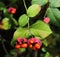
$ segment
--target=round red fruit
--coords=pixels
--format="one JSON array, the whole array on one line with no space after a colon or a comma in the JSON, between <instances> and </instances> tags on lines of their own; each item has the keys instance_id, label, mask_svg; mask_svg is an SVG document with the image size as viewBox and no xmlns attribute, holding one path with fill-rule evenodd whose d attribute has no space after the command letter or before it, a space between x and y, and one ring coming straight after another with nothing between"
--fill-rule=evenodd
<instances>
[{"instance_id":1,"label":"round red fruit","mask_svg":"<svg viewBox=\"0 0 60 57\"><path fill-rule=\"evenodd\" d=\"M33 47L31 43L29 46L31 49Z\"/></svg>"},{"instance_id":2,"label":"round red fruit","mask_svg":"<svg viewBox=\"0 0 60 57\"><path fill-rule=\"evenodd\" d=\"M10 7L9 6L8 11L9 13L14 14L16 13L16 8Z\"/></svg>"},{"instance_id":3,"label":"round red fruit","mask_svg":"<svg viewBox=\"0 0 60 57\"><path fill-rule=\"evenodd\" d=\"M14 48L19 49L20 47L20 45L18 44L14 46L16 47Z\"/></svg>"},{"instance_id":4,"label":"round red fruit","mask_svg":"<svg viewBox=\"0 0 60 57\"><path fill-rule=\"evenodd\" d=\"M45 17L43 21L48 24L50 22L50 18L46 17Z\"/></svg>"},{"instance_id":5,"label":"round red fruit","mask_svg":"<svg viewBox=\"0 0 60 57\"><path fill-rule=\"evenodd\" d=\"M21 44L22 49L23 48L27 48L27 44Z\"/></svg>"}]
</instances>

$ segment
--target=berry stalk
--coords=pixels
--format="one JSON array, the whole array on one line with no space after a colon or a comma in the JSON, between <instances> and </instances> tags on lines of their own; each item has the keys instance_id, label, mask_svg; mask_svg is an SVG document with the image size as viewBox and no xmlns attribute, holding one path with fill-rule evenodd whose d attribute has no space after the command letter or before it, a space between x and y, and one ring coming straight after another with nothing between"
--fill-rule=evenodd
<instances>
[{"instance_id":1,"label":"berry stalk","mask_svg":"<svg viewBox=\"0 0 60 57\"><path fill-rule=\"evenodd\" d=\"M26 0L23 0L24 6L27 13L27 7L25 1Z\"/></svg>"}]
</instances>

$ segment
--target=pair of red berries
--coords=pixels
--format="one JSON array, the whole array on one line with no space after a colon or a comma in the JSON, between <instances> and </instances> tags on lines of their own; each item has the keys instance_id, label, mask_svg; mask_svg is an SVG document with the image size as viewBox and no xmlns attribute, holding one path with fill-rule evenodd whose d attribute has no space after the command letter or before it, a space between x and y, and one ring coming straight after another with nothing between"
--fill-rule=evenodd
<instances>
[{"instance_id":1,"label":"pair of red berries","mask_svg":"<svg viewBox=\"0 0 60 57\"><path fill-rule=\"evenodd\" d=\"M41 48L42 44L42 42L37 38L31 38L27 40L26 38L18 38L15 46L16 49L23 48L29 48L27 47L34 49L32 50L37 50Z\"/></svg>"},{"instance_id":2,"label":"pair of red berries","mask_svg":"<svg viewBox=\"0 0 60 57\"><path fill-rule=\"evenodd\" d=\"M28 41L28 46L34 50L37 50L41 48L42 44L42 42L37 38L30 38Z\"/></svg>"},{"instance_id":3,"label":"pair of red berries","mask_svg":"<svg viewBox=\"0 0 60 57\"><path fill-rule=\"evenodd\" d=\"M8 13L13 14L17 13L16 12L16 8L10 7L8 9Z\"/></svg>"},{"instance_id":4,"label":"pair of red berries","mask_svg":"<svg viewBox=\"0 0 60 57\"><path fill-rule=\"evenodd\" d=\"M17 49L22 48L27 48L27 39L25 38L18 38L16 42L15 48Z\"/></svg>"}]
</instances>

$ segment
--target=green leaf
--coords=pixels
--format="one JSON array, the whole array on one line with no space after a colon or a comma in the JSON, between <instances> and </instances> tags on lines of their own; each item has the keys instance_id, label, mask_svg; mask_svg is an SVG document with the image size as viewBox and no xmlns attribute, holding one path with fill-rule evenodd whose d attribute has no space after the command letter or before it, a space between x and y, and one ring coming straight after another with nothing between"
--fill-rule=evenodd
<instances>
[{"instance_id":1,"label":"green leaf","mask_svg":"<svg viewBox=\"0 0 60 57\"><path fill-rule=\"evenodd\" d=\"M11 13L10 15L5 7L1 7L0 10L3 10L4 16L5 17L10 18L11 17Z\"/></svg>"},{"instance_id":2,"label":"green leaf","mask_svg":"<svg viewBox=\"0 0 60 57\"><path fill-rule=\"evenodd\" d=\"M29 17L34 17L40 12L41 8L38 4L34 4L32 5L28 8L27 13Z\"/></svg>"},{"instance_id":3,"label":"green leaf","mask_svg":"<svg viewBox=\"0 0 60 57\"><path fill-rule=\"evenodd\" d=\"M0 10L3 10L4 13L5 8L6 10L4 3L2 2L0 2Z\"/></svg>"},{"instance_id":4,"label":"green leaf","mask_svg":"<svg viewBox=\"0 0 60 57\"><path fill-rule=\"evenodd\" d=\"M7 10L3 2L0 2L0 10L4 10L3 11L4 14Z\"/></svg>"},{"instance_id":5,"label":"green leaf","mask_svg":"<svg viewBox=\"0 0 60 57\"><path fill-rule=\"evenodd\" d=\"M21 52L25 52L27 50L24 48L20 48L19 51Z\"/></svg>"},{"instance_id":6,"label":"green leaf","mask_svg":"<svg viewBox=\"0 0 60 57\"><path fill-rule=\"evenodd\" d=\"M4 24L4 29L7 29L5 30L10 29L11 25L9 22L9 19L8 18L4 18L2 21Z\"/></svg>"},{"instance_id":7,"label":"green leaf","mask_svg":"<svg viewBox=\"0 0 60 57\"><path fill-rule=\"evenodd\" d=\"M59 10L56 8L52 8L52 11L55 17L60 24L60 10Z\"/></svg>"},{"instance_id":8,"label":"green leaf","mask_svg":"<svg viewBox=\"0 0 60 57\"><path fill-rule=\"evenodd\" d=\"M46 4L47 2L48 4L48 0L32 0L31 3L32 4L38 4L42 6Z\"/></svg>"},{"instance_id":9,"label":"green leaf","mask_svg":"<svg viewBox=\"0 0 60 57\"><path fill-rule=\"evenodd\" d=\"M11 18L11 14L10 14L6 11L5 10L4 15L5 17L10 18Z\"/></svg>"},{"instance_id":10,"label":"green leaf","mask_svg":"<svg viewBox=\"0 0 60 57\"><path fill-rule=\"evenodd\" d=\"M53 7L60 7L60 0L49 0L50 6Z\"/></svg>"},{"instance_id":11,"label":"green leaf","mask_svg":"<svg viewBox=\"0 0 60 57\"><path fill-rule=\"evenodd\" d=\"M45 46L47 47L49 44L47 40L46 39L42 41Z\"/></svg>"},{"instance_id":12,"label":"green leaf","mask_svg":"<svg viewBox=\"0 0 60 57\"><path fill-rule=\"evenodd\" d=\"M7 10L6 8L1 9L3 10L4 14L8 11Z\"/></svg>"},{"instance_id":13,"label":"green leaf","mask_svg":"<svg viewBox=\"0 0 60 57\"><path fill-rule=\"evenodd\" d=\"M2 21L2 25L0 25L0 29L1 28L5 30L7 30L11 28L11 25L9 21L9 18L4 18Z\"/></svg>"},{"instance_id":14,"label":"green leaf","mask_svg":"<svg viewBox=\"0 0 60 57\"><path fill-rule=\"evenodd\" d=\"M4 17L9 18L11 17L11 13L10 15L5 7L1 7L0 10L3 10Z\"/></svg>"},{"instance_id":15,"label":"green leaf","mask_svg":"<svg viewBox=\"0 0 60 57\"><path fill-rule=\"evenodd\" d=\"M50 23L52 24L60 27L60 24L58 20L55 16L55 13L52 11L55 11L54 8L48 8L47 11L47 13L46 13L49 18L50 18L51 22Z\"/></svg>"},{"instance_id":16,"label":"green leaf","mask_svg":"<svg viewBox=\"0 0 60 57\"><path fill-rule=\"evenodd\" d=\"M48 52L47 51L44 57L50 57L50 53Z\"/></svg>"},{"instance_id":17,"label":"green leaf","mask_svg":"<svg viewBox=\"0 0 60 57\"><path fill-rule=\"evenodd\" d=\"M16 40L16 39L20 37L21 38L28 38L30 34L29 35L29 30L26 28L21 28L21 27L17 29L14 33L11 43L11 45L14 45Z\"/></svg>"},{"instance_id":18,"label":"green leaf","mask_svg":"<svg viewBox=\"0 0 60 57\"><path fill-rule=\"evenodd\" d=\"M37 36L41 36L39 37L45 38L51 34L52 32L48 24L47 24L42 21L39 20L31 26L30 30L32 34L32 35Z\"/></svg>"},{"instance_id":19,"label":"green leaf","mask_svg":"<svg viewBox=\"0 0 60 57\"><path fill-rule=\"evenodd\" d=\"M4 17L11 18L11 14L8 13L7 9L3 7L2 9L4 14Z\"/></svg>"},{"instance_id":20,"label":"green leaf","mask_svg":"<svg viewBox=\"0 0 60 57\"><path fill-rule=\"evenodd\" d=\"M20 26L25 26L28 22L29 17L25 14L24 14L20 16L18 22Z\"/></svg>"},{"instance_id":21,"label":"green leaf","mask_svg":"<svg viewBox=\"0 0 60 57\"><path fill-rule=\"evenodd\" d=\"M43 47L41 50L44 52L46 52L46 49Z\"/></svg>"},{"instance_id":22,"label":"green leaf","mask_svg":"<svg viewBox=\"0 0 60 57\"><path fill-rule=\"evenodd\" d=\"M12 49L14 50L10 50L10 54L12 55L16 55L17 53L16 49Z\"/></svg>"},{"instance_id":23,"label":"green leaf","mask_svg":"<svg viewBox=\"0 0 60 57\"><path fill-rule=\"evenodd\" d=\"M53 43L53 39L52 34L50 35L45 39L42 40L42 41L45 46L46 47L52 44Z\"/></svg>"}]
</instances>

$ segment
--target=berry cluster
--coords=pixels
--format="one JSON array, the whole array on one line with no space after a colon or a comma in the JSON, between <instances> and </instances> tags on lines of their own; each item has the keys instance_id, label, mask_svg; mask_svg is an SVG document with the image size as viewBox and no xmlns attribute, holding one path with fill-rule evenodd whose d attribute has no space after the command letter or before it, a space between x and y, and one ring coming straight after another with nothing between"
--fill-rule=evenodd
<instances>
[{"instance_id":1,"label":"berry cluster","mask_svg":"<svg viewBox=\"0 0 60 57\"><path fill-rule=\"evenodd\" d=\"M37 38L30 38L28 41L28 46L34 50L37 50L41 48L42 44L42 42Z\"/></svg>"},{"instance_id":2,"label":"berry cluster","mask_svg":"<svg viewBox=\"0 0 60 57\"><path fill-rule=\"evenodd\" d=\"M16 42L15 47L16 49L23 48L32 48L33 50L37 50L41 48L42 44L42 42L37 38L31 38L27 40L26 38L18 38Z\"/></svg>"},{"instance_id":3,"label":"berry cluster","mask_svg":"<svg viewBox=\"0 0 60 57\"><path fill-rule=\"evenodd\" d=\"M27 39L25 38L18 38L16 42L15 48L17 49L22 48L27 48Z\"/></svg>"}]
</instances>

